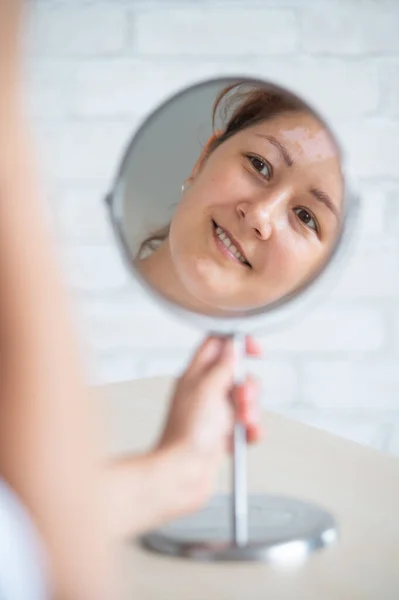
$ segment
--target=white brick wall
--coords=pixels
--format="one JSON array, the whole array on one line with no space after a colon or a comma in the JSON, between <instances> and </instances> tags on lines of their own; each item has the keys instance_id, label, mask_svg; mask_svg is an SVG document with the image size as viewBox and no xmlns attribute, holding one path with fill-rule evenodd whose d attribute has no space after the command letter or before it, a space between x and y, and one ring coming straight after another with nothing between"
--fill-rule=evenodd
<instances>
[{"instance_id":1,"label":"white brick wall","mask_svg":"<svg viewBox=\"0 0 399 600\"><path fill-rule=\"evenodd\" d=\"M55 218L55 229L61 248L61 262L77 308L77 321L91 352L90 371L93 381L102 382L156 374L178 373L185 365L202 334L162 313L130 280L116 251L102 201L121 151L140 117L169 93L204 76L238 72L270 77L302 93L327 116L340 136L360 183L364 207L359 246L339 285L325 303L291 328L263 338L267 359L263 362L251 361L250 367L264 382L264 405L356 441L399 454L399 2L395 0L145 0L34 0L28 39L27 97L36 132L42 168Z\"/></svg>"},{"instance_id":2,"label":"white brick wall","mask_svg":"<svg viewBox=\"0 0 399 600\"><path fill-rule=\"evenodd\" d=\"M340 2L330 2L324 1L311 5L301 12L300 20L302 37L301 46L304 51L315 54L330 54L365 58L369 55L389 55L399 52L399 39L397 35L399 24L399 15L396 0L389 1L371 2L361 0L346 2Z\"/></svg>"},{"instance_id":3,"label":"white brick wall","mask_svg":"<svg viewBox=\"0 0 399 600\"><path fill-rule=\"evenodd\" d=\"M211 5L205 6L194 2L174 8L164 1L163 8L155 11L149 9L137 12L135 20L135 29L136 35L132 47L140 54L152 56L166 55L178 58L182 56L206 57L221 56L248 56L268 54L279 55L294 54L298 46L298 30L294 10L288 9L252 7L247 3L243 11L243 4L216 7Z\"/></svg>"}]
</instances>

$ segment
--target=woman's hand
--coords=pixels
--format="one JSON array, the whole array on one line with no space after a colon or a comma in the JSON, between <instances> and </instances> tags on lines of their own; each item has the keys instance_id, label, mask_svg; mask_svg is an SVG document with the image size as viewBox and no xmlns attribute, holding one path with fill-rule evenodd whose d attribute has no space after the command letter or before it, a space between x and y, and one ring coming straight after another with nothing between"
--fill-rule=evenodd
<instances>
[{"instance_id":1,"label":"woman's hand","mask_svg":"<svg viewBox=\"0 0 399 600\"><path fill-rule=\"evenodd\" d=\"M23 83L22 39L25 14L23 0L0 0L0 331L1 378L0 385L0 474L23 504L33 521L45 554L46 565L36 564L38 578L43 565L51 597L78 600L98 600L119 597L117 576L113 566L114 540L110 540L104 494L103 466L100 460L102 446L94 417L95 412L85 380L77 337L70 314L69 303L42 204L42 193L37 180L36 160L24 107L26 95L22 93Z\"/></svg>"},{"instance_id":2,"label":"woman's hand","mask_svg":"<svg viewBox=\"0 0 399 600\"><path fill-rule=\"evenodd\" d=\"M246 426L248 442L255 442L260 438L261 432L259 421L259 385L249 376L242 385L234 385L235 359L233 339L210 337L200 347L186 371L177 383L164 431L157 447L157 451L171 450L179 456L182 463L187 462L187 469L195 471L198 478L198 498L193 499L195 505L201 504L206 500L211 488L222 457L226 449L230 448L234 423L237 418ZM249 337L246 344L247 354L258 357L261 353L258 344Z\"/></svg>"},{"instance_id":3,"label":"woman's hand","mask_svg":"<svg viewBox=\"0 0 399 600\"><path fill-rule=\"evenodd\" d=\"M2 0L0 3L0 76L3 86L6 82L6 89L2 88L8 98L9 93L15 93L20 84L19 77L21 58L21 36L24 22L23 18L23 10L25 3L21 0Z\"/></svg>"},{"instance_id":4,"label":"woman's hand","mask_svg":"<svg viewBox=\"0 0 399 600\"><path fill-rule=\"evenodd\" d=\"M124 458L113 462L109 471L112 509L113 531L119 537L128 537L159 526L163 523L199 509L208 499L223 456L231 443L235 415L246 425L248 442L255 442L260 438L259 413L259 387L253 379L248 378L243 385L234 385L235 356L232 340L211 337L206 340L196 353L191 363L177 383L164 429L160 439L154 450L144 455ZM247 338L247 355L257 356L261 354L260 348L252 339Z\"/></svg>"}]
</instances>

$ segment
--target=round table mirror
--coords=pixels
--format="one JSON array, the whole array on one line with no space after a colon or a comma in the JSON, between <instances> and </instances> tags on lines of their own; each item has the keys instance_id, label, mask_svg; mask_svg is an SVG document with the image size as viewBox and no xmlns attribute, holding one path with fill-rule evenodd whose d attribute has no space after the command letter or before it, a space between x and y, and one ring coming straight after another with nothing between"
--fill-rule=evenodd
<instances>
[{"instance_id":1,"label":"round table mirror","mask_svg":"<svg viewBox=\"0 0 399 600\"><path fill-rule=\"evenodd\" d=\"M206 331L235 337L238 352L245 352L244 335L282 326L328 291L342 268L342 259L350 248L358 213L358 199L353 189L341 148L329 125L309 104L290 91L267 81L228 76L201 82L175 94L148 116L133 135L123 157L107 201L116 236L129 269L147 291L168 310ZM145 547L156 552L202 560L230 560L295 561L337 540L337 524L333 515L319 506L294 498L249 495L246 471L246 431L237 419L234 431L231 495L214 498L204 510L149 533L141 539ZM238 368L237 382L244 374Z\"/></svg>"}]
</instances>

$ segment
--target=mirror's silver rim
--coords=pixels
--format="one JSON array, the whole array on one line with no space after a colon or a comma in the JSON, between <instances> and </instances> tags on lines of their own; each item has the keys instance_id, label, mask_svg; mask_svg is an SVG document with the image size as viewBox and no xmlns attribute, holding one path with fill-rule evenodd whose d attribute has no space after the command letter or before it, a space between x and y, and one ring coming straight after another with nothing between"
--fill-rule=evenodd
<instances>
[{"instance_id":1,"label":"mirror's silver rim","mask_svg":"<svg viewBox=\"0 0 399 600\"><path fill-rule=\"evenodd\" d=\"M244 316L241 312L231 313L227 316L213 316L190 311L172 302L152 287L133 265L127 244L124 238L122 221L123 215L121 208L117 203L118 197L123 197L123 174L130 155L149 119L160 111L169 103L189 90L220 81L227 84L239 81L264 85L272 89L300 97L287 88L264 79L245 76L220 75L210 78L205 78L174 93L160 103L157 108L143 117L133 133L125 150L110 192L105 197L116 239L127 267L134 275L145 291L163 305L173 314L190 322L195 326L202 329L223 334L269 330L288 323L318 301L325 297L339 279L339 275L345 267L344 260L348 258L353 251L358 232L360 198L355 191L355 179L350 170L337 134L316 109L311 106L307 100L304 102L326 128L336 143L340 153L342 164L341 169L345 183L344 217L340 235L327 264L302 288L290 295L267 306L246 312Z\"/></svg>"}]
</instances>

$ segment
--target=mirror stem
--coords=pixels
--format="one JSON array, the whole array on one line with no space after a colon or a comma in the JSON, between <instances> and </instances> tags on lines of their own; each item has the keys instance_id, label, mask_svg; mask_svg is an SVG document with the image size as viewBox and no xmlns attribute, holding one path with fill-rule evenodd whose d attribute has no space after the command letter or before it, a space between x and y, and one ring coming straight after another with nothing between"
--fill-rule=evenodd
<instances>
[{"instance_id":1,"label":"mirror stem","mask_svg":"<svg viewBox=\"0 0 399 600\"><path fill-rule=\"evenodd\" d=\"M247 461L246 452L247 448L246 433L246 428L242 423L236 420L234 427L233 445L232 494L232 507L233 535L234 543L238 546L245 546L248 542L248 497L247 474ZM245 382L245 366L244 359L246 355L246 344L245 335L241 334L235 334L234 339L237 359L236 368L235 383L239 385Z\"/></svg>"}]
</instances>

